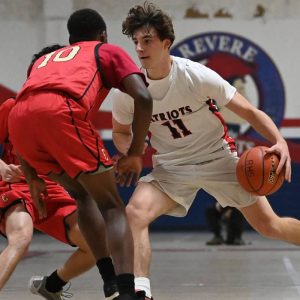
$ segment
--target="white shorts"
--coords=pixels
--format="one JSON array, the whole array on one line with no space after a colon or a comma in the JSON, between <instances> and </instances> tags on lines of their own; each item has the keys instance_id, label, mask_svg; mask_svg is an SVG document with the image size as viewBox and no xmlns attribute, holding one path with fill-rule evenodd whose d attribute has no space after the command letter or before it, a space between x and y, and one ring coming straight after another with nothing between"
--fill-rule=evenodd
<instances>
[{"instance_id":1,"label":"white shorts","mask_svg":"<svg viewBox=\"0 0 300 300\"><path fill-rule=\"evenodd\" d=\"M240 208L249 206L257 201L262 196L255 196L245 191L238 182L236 176L236 165L239 159L235 154L229 156L204 163L196 165L170 166L158 166L153 169L152 172L140 178L140 182L149 182L166 194L178 204L176 208L169 212L168 215L181 217L186 215L195 198L198 191L202 189L215 198L219 202L222 207L230 206Z\"/></svg>"}]
</instances>

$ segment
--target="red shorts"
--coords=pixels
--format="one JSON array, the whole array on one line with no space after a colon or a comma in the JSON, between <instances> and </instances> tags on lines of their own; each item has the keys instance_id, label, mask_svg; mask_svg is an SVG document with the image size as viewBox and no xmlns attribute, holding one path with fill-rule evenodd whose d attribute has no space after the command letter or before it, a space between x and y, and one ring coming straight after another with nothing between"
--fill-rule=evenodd
<instances>
[{"instance_id":1,"label":"red shorts","mask_svg":"<svg viewBox=\"0 0 300 300\"><path fill-rule=\"evenodd\" d=\"M102 166L109 168L112 166L112 162L97 131L87 118L88 112L74 100L66 97L59 93L43 92L27 93L19 99L9 115L9 129L10 137L16 151L36 169L39 174L60 173L64 171L71 177L75 178L82 173L87 172L95 172Z\"/></svg>"},{"instance_id":2,"label":"red shorts","mask_svg":"<svg viewBox=\"0 0 300 300\"><path fill-rule=\"evenodd\" d=\"M66 217L75 212L77 209L76 203L62 187L53 182L47 182L48 197L45 199L47 212L47 218L39 220L38 212L31 199L30 193L27 184L23 182L13 184L9 184L2 181L0 183L0 231L5 237L5 225L3 216L8 209L14 205L22 203L32 219L35 228L60 241L65 243L70 244L67 233L67 226L65 222Z\"/></svg>"}]
</instances>

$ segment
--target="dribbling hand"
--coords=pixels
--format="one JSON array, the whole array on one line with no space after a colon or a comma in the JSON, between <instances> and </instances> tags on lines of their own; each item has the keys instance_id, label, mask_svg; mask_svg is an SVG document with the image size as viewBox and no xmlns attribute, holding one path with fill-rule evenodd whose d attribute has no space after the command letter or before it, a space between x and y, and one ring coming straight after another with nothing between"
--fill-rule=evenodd
<instances>
[{"instance_id":1,"label":"dribbling hand","mask_svg":"<svg viewBox=\"0 0 300 300\"><path fill-rule=\"evenodd\" d=\"M290 156L288 147L286 142L284 141L280 142L279 142L274 145L267 150L266 149L266 153L275 153L279 155L280 156L280 160L276 173L279 174L284 167L285 169L285 180L288 180L286 181L291 182L291 158Z\"/></svg>"}]
</instances>

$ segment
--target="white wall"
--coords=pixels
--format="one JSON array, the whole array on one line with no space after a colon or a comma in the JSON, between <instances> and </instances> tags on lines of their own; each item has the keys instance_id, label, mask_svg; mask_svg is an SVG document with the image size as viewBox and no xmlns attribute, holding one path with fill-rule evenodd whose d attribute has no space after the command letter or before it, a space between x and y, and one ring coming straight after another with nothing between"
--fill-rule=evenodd
<instances>
[{"instance_id":1,"label":"white wall","mask_svg":"<svg viewBox=\"0 0 300 300\"><path fill-rule=\"evenodd\" d=\"M85 7L95 8L102 13L106 20L109 28L110 42L120 44L134 56L130 42L121 33L121 22L131 6L144 3L142 1L130 0L0 0L0 38L1 42L0 53L0 84L4 84L13 89L19 89L23 81L27 65L33 53L39 50L47 44L58 42L67 43L66 21L69 15L73 10ZM173 18L176 31L176 42L194 33L200 33L206 30L225 30L241 33L269 48L274 53L275 59L285 67L286 57L298 58L292 52L300 48L300 42L296 33L300 20L300 0L263 0L257 1L237 0L161 0L154 2L169 12ZM208 13L210 19L199 19L193 20L184 18L186 9L193 6L203 12ZM256 20L252 17L257 4L263 4L266 8L266 13L264 18ZM213 17L214 13L221 7L232 14L233 18L220 20ZM297 70L297 63L293 60L292 68ZM289 74L289 81L294 81L295 76Z\"/></svg>"},{"instance_id":2,"label":"white wall","mask_svg":"<svg viewBox=\"0 0 300 300\"><path fill-rule=\"evenodd\" d=\"M190 36L210 31L224 31L240 35L254 42L270 55L277 66L283 78L287 97L285 118L300 118L300 105L298 89L299 81L300 60L299 56L300 44L299 35L297 31L300 26L300 0L262 0L258 1L240 0L162 0L156 2L173 17L176 34L175 44ZM66 21L71 12L76 9L87 7L96 9L103 14L108 26L109 39L111 43L120 44L136 59L131 42L121 34L121 22L125 17L130 7L144 1L124 0L72 0L0 0L0 37L1 41L0 54L0 83L16 91L21 87L24 80L28 64L32 55L46 45L53 43L67 43ZM208 14L210 18L204 19L190 19L184 18L186 10L191 7ZM266 9L265 15L261 18L253 18L257 4L262 4ZM218 18L214 17L215 12L222 8L232 14L232 18Z\"/></svg>"}]
</instances>

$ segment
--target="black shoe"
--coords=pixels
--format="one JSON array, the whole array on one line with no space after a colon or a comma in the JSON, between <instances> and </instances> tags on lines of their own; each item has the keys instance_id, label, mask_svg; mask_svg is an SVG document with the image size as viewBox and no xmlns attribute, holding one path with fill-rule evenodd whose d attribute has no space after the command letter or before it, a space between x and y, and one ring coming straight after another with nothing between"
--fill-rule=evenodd
<instances>
[{"instance_id":1,"label":"black shoe","mask_svg":"<svg viewBox=\"0 0 300 300\"><path fill-rule=\"evenodd\" d=\"M226 243L228 245L233 245L237 246L246 245L246 242L241 238L236 238L232 240L226 240L225 244Z\"/></svg>"},{"instance_id":2,"label":"black shoe","mask_svg":"<svg viewBox=\"0 0 300 300\"><path fill-rule=\"evenodd\" d=\"M118 287L116 281L110 281L112 282L104 283L103 288L104 293L105 297L105 300L113 300L118 299L117 297L119 296Z\"/></svg>"},{"instance_id":3,"label":"black shoe","mask_svg":"<svg viewBox=\"0 0 300 300\"><path fill-rule=\"evenodd\" d=\"M146 295L145 291L141 291L143 290L139 291L136 291L136 299L139 300L153 300L153 297L150 298L146 297Z\"/></svg>"},{"instance_id":4,"label":"black shoe","mask_svg":"<svg viewBox=\"0 0 300 300\"><path fill-rule=\"evenodd\" d=\"M206 245L220 245L224 244L224 240L222 236L214 236L212 239L206 242Z\"/></svg>"}]
</instances>

